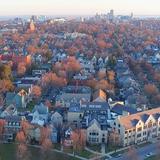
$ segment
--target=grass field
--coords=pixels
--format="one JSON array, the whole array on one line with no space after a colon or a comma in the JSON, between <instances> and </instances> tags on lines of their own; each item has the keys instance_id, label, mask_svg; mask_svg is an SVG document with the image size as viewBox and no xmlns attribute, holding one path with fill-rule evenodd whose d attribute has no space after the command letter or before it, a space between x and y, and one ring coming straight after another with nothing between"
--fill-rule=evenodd
<instances>
[{"instance_id":1,"label":"grass field","mask_svg":"<svg viewBox=\"0 0 160 160\"><path fill-rule=\"evenodd\" d=\"M17 160L16 157L16 145L10 144L0 144L0 160ZM79 160L76 158L67 156L66 154L62 154L55 152L52 151L50 152L46 155L45 156L45 160ZM41 150L37 148L29 147L29 151L27 156L29 157L28 160L41 160L44 156L41 152Z\"/></svg>"}]
</instances>

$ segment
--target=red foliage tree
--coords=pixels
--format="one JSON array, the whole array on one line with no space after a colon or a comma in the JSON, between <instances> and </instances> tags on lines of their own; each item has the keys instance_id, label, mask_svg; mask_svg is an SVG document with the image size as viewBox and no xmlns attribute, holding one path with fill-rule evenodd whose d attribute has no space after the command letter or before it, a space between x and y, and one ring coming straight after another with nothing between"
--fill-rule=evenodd
<instances>
[{"instance_id":1,"label":"red foliage tree","mask_svg":"<svg viewBox=\"0 0 160 160\"><path fill-rule=\"evenodd\" d=\"M33 85L35 86L32 86L31 90L31 94L33 98L39 98L41 95L41 87L37 85Z\"/></svg>"}]
</instances>

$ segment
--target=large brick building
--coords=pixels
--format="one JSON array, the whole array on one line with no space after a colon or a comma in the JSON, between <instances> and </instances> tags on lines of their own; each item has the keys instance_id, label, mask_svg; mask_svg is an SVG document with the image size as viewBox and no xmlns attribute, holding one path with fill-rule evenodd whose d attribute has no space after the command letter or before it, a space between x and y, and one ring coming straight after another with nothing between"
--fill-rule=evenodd
<instances>
[{"instance_id":1,"label":"large brick building","mask_svg":"<svg viewBox=\"0 0 160 160\"><path fill-rule=\"evenodd\" d=\"M112 128L116 130L119 133L122 144L124 146L141 143L142 142L148 141L152 141L153 138L160 136L160 108L158 108L154 109L145 111L130 115L117 117L117 118L112 124Z\"/></svg>"}]
</instances>

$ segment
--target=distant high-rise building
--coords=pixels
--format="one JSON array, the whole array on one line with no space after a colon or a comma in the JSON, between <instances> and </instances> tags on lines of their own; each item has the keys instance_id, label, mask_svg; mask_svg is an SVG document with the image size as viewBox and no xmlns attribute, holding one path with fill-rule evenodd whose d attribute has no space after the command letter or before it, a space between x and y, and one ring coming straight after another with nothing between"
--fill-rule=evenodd
<instances>
[{"instance_id":1,"label":"distant high-rise building","mask_svg":"<svg viewBox=\"0 0 160 160\"><path fill-rule=\"evenodd\" d=\"M110 10L110 15L114 17L114 10L112 10L114 9Z\"/></svg>"},{"instance_id":2,"label":"distant high-rise building","mask_svg":"<svg viewBox=\"0 0 160 160\"><path fill-rule=\"evenodd\" d=\"M29 25L29 30L33 32L34 30L35 32L36 27L35 29L35 25L32 19Z\"/></svg>"},{"instance_id":3,"label":"distant high-rise building","mask_svg":"<svg viewBox=\"0 0 160 160\"><path fill-rule=\"evenodd\" d=\"M112 21L113 23L114 17L114 10L113 9L111 10L110 11L108 15L110 17L108 17L111 23Z\"/></svg>"}]
</instances>

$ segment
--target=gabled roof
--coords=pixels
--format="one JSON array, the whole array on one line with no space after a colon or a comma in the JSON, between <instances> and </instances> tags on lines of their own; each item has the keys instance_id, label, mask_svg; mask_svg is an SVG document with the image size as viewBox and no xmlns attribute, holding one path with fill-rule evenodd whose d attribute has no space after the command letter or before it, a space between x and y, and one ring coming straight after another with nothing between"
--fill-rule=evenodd
<instances>
[{"instance_id":1,"label":"gabled roof","mask_svg":"<svg viewBox=\"0 0 160 160\"><path fill-rule=\"evenodd\" d=\"M17 107L21 107L22 105L22 96L21 96L18 94L12 92L8 92L6 96L6 102L7 106L11 104L13 104Z\"/></svg>"},{"instance_id":2,"label":"gabled roof","mask_svg":"<svg viewBox=\"0 0 160 160\"><path fill-rule=\"evenodd\" d=\"M145 123L149 117L151 115L147 114L143 114L142 116L141 114L141 120Z\"/></svg>"},{"instance_id":3,"label":"gabled roof","mask_svg":"<svg viewBox=\"0 0 160 160\"><path fill-rule=\"evenodd\" d=\"M100 89L96 91L93 95L93 101L94 101L98 98L99 98L103 101L105 102L106 100L106 93L102 90Z\"/></svg>"},{"instance_id":4,"label":"gabled roof","mask_svg":"<svg viewBox=\"0 0 160 160\"><path fill-rule=\"evenodd\" d=\"M33 110L33 112L37 112L36 111L40 114L48 114L48 110L47 106L46 106L42 103L40 104L35 106Z\"/></svg>"},{"instance_id":5,"label":"gabled roof","mask_svg":"<svg viewBox=\"0 0 160 160\"><path fill-rule=\"evenodd\" d=\"M108 102L82 102L80 106L82 110L108 110L109 108L109 106Z\"/></svg>"},{"instance_id":6,"label":"gabled roof","mask_svg":"<svg viewBox=\"0 0 160 160\"><path fill-rule=\"evenodd\" d=\"M123 115L123 112L128 112L129 114L133 114L137 113L137 110L131 107L125 106L120 104L116 104L111 110L113 112L118 114L119 115Z\"/></svg>"},{"instance_id":7,"label":"gabled roof","mask_svg":"<svg viewBox=\"0 0 160 160\"><path fill-rule=\"evenodd\" d=\"M135 127L135 123L139 121L140 120L144 122L145 123L150 116L151 115L153 115L154 119L156 116L156 119L158 119L160 114L160 107L158 108L149 110L141 112L138 112L138 113L126 116L123 116L119 118L119 121L122 126L126 129L130 129Z\"/></svg>"},{"instance_id":8,"label":"gabled roof","mask_svg":"<svg viewBox=\"0 0 160 160\"><path fill-rule=\"evenodd\" d=\"M101 128L101 127L97 120L95 119L93 119L89 124L89 126L87 127L93 126L91 125L95 124L99 127L97 128Z\"/></svg>"}]
</instances>

